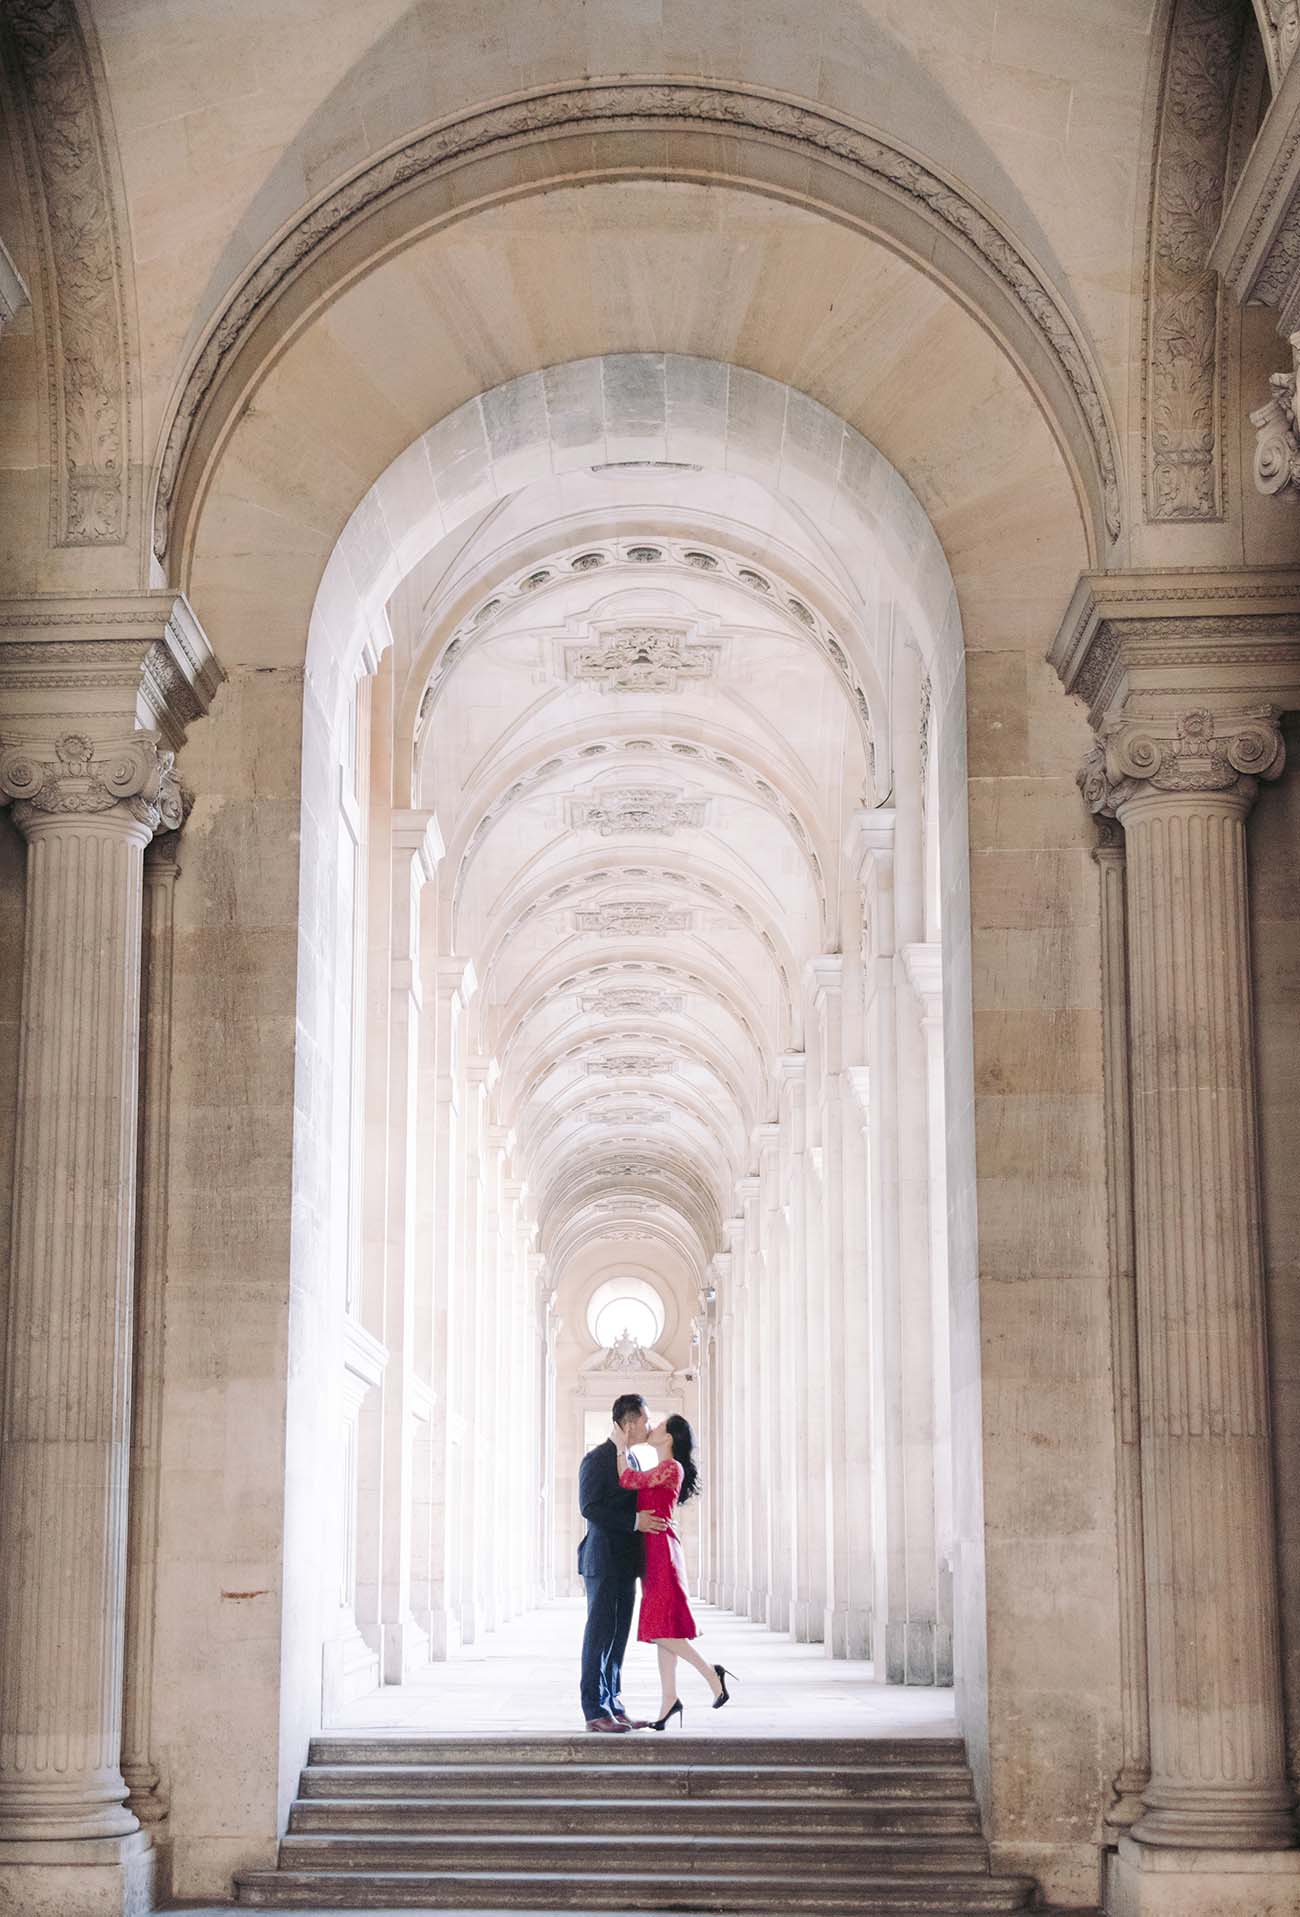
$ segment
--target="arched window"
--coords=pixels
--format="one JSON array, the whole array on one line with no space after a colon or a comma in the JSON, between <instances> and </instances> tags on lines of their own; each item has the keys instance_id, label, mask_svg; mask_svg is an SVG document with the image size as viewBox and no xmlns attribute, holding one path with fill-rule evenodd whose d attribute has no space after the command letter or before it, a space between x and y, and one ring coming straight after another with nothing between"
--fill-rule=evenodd
<instances>
[{"instance_id":1,"label":"arched window","mask_svg":"<svg viewBox=\"0 0 1300 1917\"><path fill-rule=\"evenodd\" d=\"M597 1344L609 1350L621 1338L628 1337L645 1350L653 1349L662 1335L665 1323L663 1302L655 1288L645 1279L629 1274L606 1279L594 1292L588 1305L587 1320L589 1329Z\"/></svg>"}]
</instances>

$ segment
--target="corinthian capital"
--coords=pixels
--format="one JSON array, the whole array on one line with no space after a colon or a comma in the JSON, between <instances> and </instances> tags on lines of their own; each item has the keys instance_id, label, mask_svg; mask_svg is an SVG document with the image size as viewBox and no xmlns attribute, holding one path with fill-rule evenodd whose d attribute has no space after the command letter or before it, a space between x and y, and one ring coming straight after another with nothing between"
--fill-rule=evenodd
<instances>
[{"instance_id":1,"label":"corinthian capital","mask_svg":"<svg viewBox=\"0 0 1300 1917\"><path fill-rule=\"evenodd\" d=\"M1126 805L1146 793L1237 793L1249 800L1254 797L1259 779L1276 779L1283 771L1285 752L1274 708L1266 706L1219 715L1202 707L1174 717L1124 721L1110 728L1091 750L1079 774L1079 784L1089 810L1096 815L1120 818Z\"/></svg>"},{"instance_id":2,"label":"corinthian capital","mask_svg":"<svg viewBox=\"0 0 1300 1917\"><path fill-rule=\"evenodd\" d=\"M69 732L52 741L10 745L0 752L0 794L13 802L14 821L24 830L53 817L120 812L151 831L178 829L183 817L182 798L170 751L160 751L155 736L144 732L123 740L98 743L86 734Z\"/></svg>"}]
</instances>

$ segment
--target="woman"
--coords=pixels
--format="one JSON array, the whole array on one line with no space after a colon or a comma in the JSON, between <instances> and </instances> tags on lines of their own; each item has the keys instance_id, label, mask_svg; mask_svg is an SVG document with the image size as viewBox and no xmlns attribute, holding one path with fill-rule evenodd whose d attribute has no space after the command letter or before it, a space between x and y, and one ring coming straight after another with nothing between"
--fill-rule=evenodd
<instances>
[{"instance_id":1,"label":"woman","mask_svg":"<svg viewBox=\"0 0 1300 1917\"><path fill-rule=\"evenodd\" d=\"M688 1601L682 1546L671 1521L676 1507L698 1493L700 1476L693 1458L694 1438L687 1419L675 1414L651 1429L645 1442L654 1447L660 1462L649 1472L629 1466L627 1434L621 1426L615 1426L612 1437L619 1454L617 1461L622 1486L637 1491L637 1511L648 1510L667 1521L667 1530L646 1535L637 1641L656 1643L661 1683L661 1716L651 1727L662 1732L674 1716L684 1728L684 1710L677 1694L677 1666L679 1657L693 1665L708 1681L716 1710L730 1701L726 1678L736 1675L721 1665L709 1665L691 1642L699 1635Z\"/></svg>"}]
</instances>

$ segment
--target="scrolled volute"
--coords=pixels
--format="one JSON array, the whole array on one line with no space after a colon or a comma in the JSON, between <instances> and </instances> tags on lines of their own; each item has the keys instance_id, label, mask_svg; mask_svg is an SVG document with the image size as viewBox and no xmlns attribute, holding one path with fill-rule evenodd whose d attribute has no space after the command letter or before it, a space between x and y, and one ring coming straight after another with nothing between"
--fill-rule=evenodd
<instances>
[{"instance_id":1,"label":"scrolled volute","mask_svg":"<svg viewBox=\"0 0 1300 1917\"><path fill-rule=\"evenodd\" d=\"M152 832L178 829L183 820L183 803L172 752L159 749L154 734L141 733L124 740L100 744L84 733L68 732L52 742L13 744L0 751L0 795L12 801L14 821L22 828L57 815L103 814L122 808Z\"/></svg>"},{"instance_id":2,"label":"scrolled volute","mask_svg":"<svg viewBox=\"0 0 1300 1917\"><path fill-rule=\"evenodd\" d=\"M1125 805L1146 793L1226 793L1234 790L1252 799L1259 779L1276 779L1284 769L1285 751L1275 710L1262 707L1221 716L1205 708L1195 708L1175 718L1120 722L1093 745L1077 778L1085 803L1094 815L1121 819Z\"/></svg>"}]
</instances>

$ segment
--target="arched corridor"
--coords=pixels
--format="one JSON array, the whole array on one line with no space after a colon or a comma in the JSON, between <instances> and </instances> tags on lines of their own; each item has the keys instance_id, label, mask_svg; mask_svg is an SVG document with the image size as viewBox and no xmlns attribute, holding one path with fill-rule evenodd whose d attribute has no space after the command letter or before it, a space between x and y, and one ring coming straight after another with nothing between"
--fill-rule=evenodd
<instances>
[{"instance_id":1,"label":"arched corridor","mask_svg":"<svg viewBox=\"0 0 1300 1917\"><path fill-rule=\"evenodd\" d=\"M954 1528L949 1447L948 1241L939 804L961 766L933 698L931 671L952 674L946 567L932 540L899 563L921 520L901 481L838 421L769 383L697 362L623 357L548 375L544 441L527 446L537 382L522 382L427 436L426 457L485 424L511 445L524 482L474 510L415 563L389 602L390 647L357 663L332 730L339 793L334 964L337 1080L331 1227L343 1402L342 1605L331 1660L338 1706L379 1680L394 1683L537 1602L576 1591L577 1465L625 1388L698 1426L712 1489L689 1547L705 1597L901 1683L951 1683ZM714 392L734 414L750 393L812 449L793 483L790 456L742 471L725 430L714 459L698 422L689 447L573 468L555 457L580 422L575 393L601 394L603 449L632 453L680 393ZM389 538L411 549L393 519L388 476L377 485ZM815 516L810 488L842 496L829 526ZM846 447L864 478L842 484Z\"/></svg>"}]
</instances>

